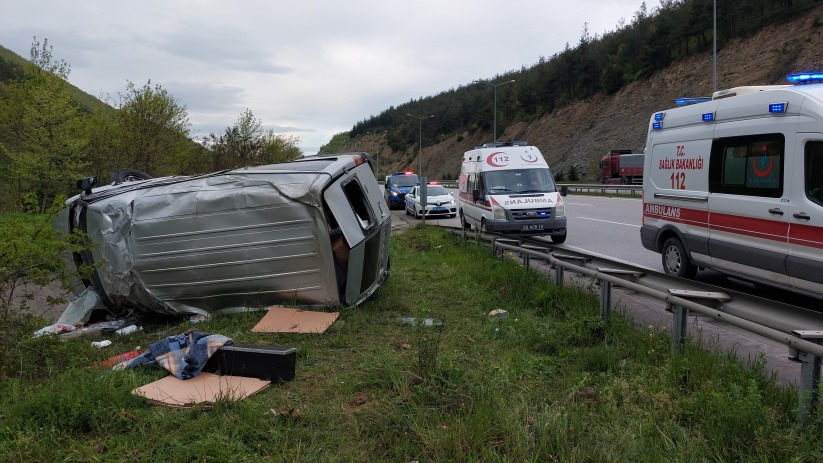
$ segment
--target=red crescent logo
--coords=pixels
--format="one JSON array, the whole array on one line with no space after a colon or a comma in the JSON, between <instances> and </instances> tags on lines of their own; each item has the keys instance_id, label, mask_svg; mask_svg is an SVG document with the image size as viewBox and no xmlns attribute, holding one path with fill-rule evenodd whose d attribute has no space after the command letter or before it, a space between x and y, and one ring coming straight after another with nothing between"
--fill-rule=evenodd
<instances>
[{"instance_id":1,"label":"red crescent logo","mask_svg":"<svg viewBox=\"0 0 823 463\"><path fill-rule=\"evenodd\" d=\"M503 164L499 164L494 162L494 157L497 155L503 154L503 152L494 152L489 155L488 156L486 160L487 164L493 167L505 167L508 163Z\"/></svg>"},{"instance_id":2,"label":"red crescent logo","mask_svg":"<svg viewBox=\"0 0 823 463\"><path fill-rule=\"evenodd\" d=\"M769 159L769 163L767 168L764 170L759 170L757 164L758 164L757 159L754 159L752 165L753 170L755 174L759 177L766 177L771 171L773 167L773 159Z\"/></svg>"}]
</instances>

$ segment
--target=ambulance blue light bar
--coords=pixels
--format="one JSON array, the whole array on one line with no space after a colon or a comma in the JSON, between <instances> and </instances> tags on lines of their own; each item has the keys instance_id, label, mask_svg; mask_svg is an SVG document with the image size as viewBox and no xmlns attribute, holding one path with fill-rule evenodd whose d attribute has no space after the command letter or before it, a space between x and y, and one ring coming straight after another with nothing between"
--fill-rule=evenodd
<instances>
[{"instance_id":1,"label":"ambulance blue light bar","mask_svg":"<svg viewBox=\"0 0 823 463\"><path fill-rule=\"evenodd\" d=\"M705 122L709 122L714 121L715 117L715 113L713 112L708 112L710 113L706 113L702 114L702 121Z\"/></svg>"},{"instance_id":2,"label":"ambulance blue light bar","mask_svg":"<svg viewBox=\"0 0 823 463\"><path fill-rule=\"evenodd\" d=\"M769 105L769 113L785 113L786 111L787 106L787 102L782 102L778 103L773 103Z\"/></svg>"},{"instance_id":3,"label":"ambulance blue light bar","mask_svg":"<svg viewBox=\"0 0 823 463\"><path fill-rule=\"evenodd\" d=\"M652 129L657 130L663 129L662 128L662 122L658 121L656 121L652 123Z\"/></svg>"},{"instance_id":4,"label":"ambulance blue light bar","mask_svg":"<svg viewBox=\"0 0 823 463\"><path fill-rule=\"evenodd\" d=\"M806 82L813 81L823 80L823 73L819 72L813 73L801 73L791 74L786 77L787 80L792 83L802 83Z\"/></svg>"},{"instance_id":5,"label":"ambulance blue light bar","mask_svg":"<svg viewBox=\"0 0 823 463\"><path fill-rule=\"evenodd\" d=\"M692 97L690 98L680 98L675 100L675 104L680 105L688 105L700 103L713 100L711 97Z\"/></svg>"},{"instance_id":6,"label":"ambulance blue light bar","mask_svg":"<svg viewBox=\"0 0 823 463\"><path fill-rule=\"evenodd\" d=\"M661 112L659 113L655 113L654 116L654 120L657 121L661 121L664 119L665 113L666 112Z\"/></svg>"}]
</instances>

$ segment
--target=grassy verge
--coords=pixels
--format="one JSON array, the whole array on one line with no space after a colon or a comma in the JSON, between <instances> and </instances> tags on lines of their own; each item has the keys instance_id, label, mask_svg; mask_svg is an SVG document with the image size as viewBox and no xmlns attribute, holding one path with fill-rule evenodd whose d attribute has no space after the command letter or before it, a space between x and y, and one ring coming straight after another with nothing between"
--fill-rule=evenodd
<instances>
[{"instance_id":1,"label":"grassy verge","mask_svg":"<svg viewBox=\"0 0 823 463\"><path fill-rule=\"evenodd\" d=\"M114 339L114 346L101 352L88 346L91 339L60 341L54 337L29 338L37 322L18 326L21 336L4 362L15 365L0 384L0 461L331 461L441 462L454 461L570 462L581 461L819 461L823 455L820 420L800 429L795 420L796 394L764 376L761 363L743 368L733 358L688 346L682 355L671 354L667 335L654 327L639 329L616 314L600 321L597 301L589 294L556 287L543 276L510 262L495 261L487 249L463 242L440 229L423 225L392 237L392 276L379 292L359 307L343 310L340 319L323 335L250 334L261 313L218 317L196 327L232 337L237 342L298 347L297 378L236 403L220 402L211 408L173 409L150 404L129 391L166 374L155 366L122 372L101 371L89 365L106 357L190 328L188 324L148 327L142 332ZM410 326L396 320L405 316L442 319L441 326ZM489 310L509 310L508 319L488 321Z\"/></svg>"}]
</instances>

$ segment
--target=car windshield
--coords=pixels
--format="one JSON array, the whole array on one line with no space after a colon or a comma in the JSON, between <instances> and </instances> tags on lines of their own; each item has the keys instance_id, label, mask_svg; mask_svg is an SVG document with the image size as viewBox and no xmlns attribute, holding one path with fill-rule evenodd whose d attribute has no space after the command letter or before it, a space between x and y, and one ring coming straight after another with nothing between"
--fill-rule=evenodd
<instances>
[{"instance_id":1,"label":"car windshield","mask_svg":"<svg viewBox=\"0 0 823 463\"><path fill-rule=\"evenodd\" d=\"M436 196L449 195L448 191L442 186L440 185L428 185L427 188L427 195L430 196Z\"/></svg>"},{"instance_id":2,"label":"car windshield","mask_svg":"<svg viewBox=\"0 0 823 463\"><path fill-rule=\"evenodd\" d=\"M399 187L410 187L414 186L419 183L418 175L405 175L394 177L392 181L393 185Z\"/></svg>"},{"instance_id":3,"label":"car windshield","mask_svg":"<svg viewBox=\"0 0 823 463\"><path fill-rule=\"evenodd\" d=\"M525 169L494 171L485 173L485 183L489 194L512 193L535 193L556 192L556 187L552 177L548 169Z\"/></svg>"}]
</instances>

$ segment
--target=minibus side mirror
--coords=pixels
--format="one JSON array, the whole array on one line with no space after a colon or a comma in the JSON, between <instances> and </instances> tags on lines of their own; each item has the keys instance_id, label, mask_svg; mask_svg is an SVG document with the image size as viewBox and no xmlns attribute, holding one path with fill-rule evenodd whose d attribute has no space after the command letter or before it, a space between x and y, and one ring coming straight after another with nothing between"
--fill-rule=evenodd
<instances>
[{"instance_id":1,"label":"minibus side mirror","mask_svg":"<svg viewBox=\"0 0 823 463\"><path fill-rule=\"evenodd\" d=\"M559 192L561 196L565 197L568 193L568 186L564 185L563 184L560 188Z\"/></svg>"}]
</instances>

